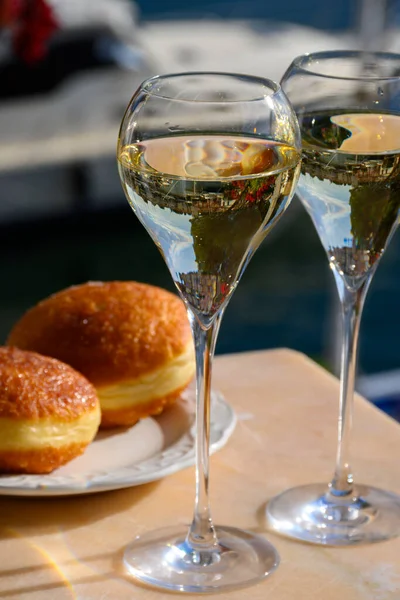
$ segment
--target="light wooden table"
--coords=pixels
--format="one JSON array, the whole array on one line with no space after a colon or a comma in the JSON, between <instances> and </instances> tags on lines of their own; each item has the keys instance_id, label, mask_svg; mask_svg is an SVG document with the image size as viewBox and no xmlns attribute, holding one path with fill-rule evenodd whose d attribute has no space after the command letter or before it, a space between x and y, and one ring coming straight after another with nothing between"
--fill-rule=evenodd
<instances>
[{"instance_id":1,"label":"light wooden table","mask_svg":"<svg viewBox=\"0 0 400 600\"><path fill-rule=\"evenodd\" d=\"M289 486L316 481L328 481L331 475L335 453L338 398L338 381L303 356L288 349L219 357L215 364L214 387L220 389L236 409L239 419L237 427L227 446L211 458L211 497L215 521L240 527L266 535L276 546L281 556L281 566L272 576L254 587L220 596L220 598L262 600L400 600L400 538L374 545L341 549L317 547L287 540L265 531L264 508L268 498ZM188 521L191 517L194 486L194 470L189 468L159 482L135 488L86 496L46 499L0 498L0 598L22 600L114 600L171 598L171 595L138 587L119 573L123 547L138 534L152 528ZM357 398L356 403L353 460L357 479L400 493L400 426L364 400Z\"/></svg>"}]
</instances>

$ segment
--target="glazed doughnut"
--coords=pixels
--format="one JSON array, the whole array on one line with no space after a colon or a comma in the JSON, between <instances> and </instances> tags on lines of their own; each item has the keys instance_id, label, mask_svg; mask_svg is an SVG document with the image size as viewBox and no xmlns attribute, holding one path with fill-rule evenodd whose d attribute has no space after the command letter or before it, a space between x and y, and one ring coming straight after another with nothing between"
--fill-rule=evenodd
<instances>
[{"instance_id":1,"label":"glazed doughnut","mask_svg":"<svg viewBox=\"0 0 400 600\"><path fill-rule=\"evenodd\" d=\"M19 473L48 473L81 454L96 435L100 421L100 406L95 388L79 373L69 366L57 360L34 353L10 347L0 347L0 471Z\"/></svg>"},{"instance_id":2,"label":"glazed doughnut","mask_svg":"<svg viewBox=\"0 0 400 600\"><path fill-rule=\"evenodd\" d=\"M8 344L57 358L81 372L96 388L99 396L102 414L101 426L106 427L132 425L142 418L162 411L165 406L175 401L193 378L195 369L194 350L191 332L183 302L175 295L160 288L142 283L118 282L92 282L72 287L52 295L25 313L10 333Z\"/></svg>"}]
</instances>

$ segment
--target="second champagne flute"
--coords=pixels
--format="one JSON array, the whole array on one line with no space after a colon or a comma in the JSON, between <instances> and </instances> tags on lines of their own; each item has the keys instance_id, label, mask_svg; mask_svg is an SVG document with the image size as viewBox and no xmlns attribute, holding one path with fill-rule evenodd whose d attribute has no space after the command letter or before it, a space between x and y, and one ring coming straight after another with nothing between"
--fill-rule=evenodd
<instances>
[{"instance_id":1,"label":"second champagne flute","mask_svg":"<svg viewBox=\"0 0 400 600\"><path fill-rule=\"evenodd\" d=\"M351 436L355 370L361 313L369 285L387 245L398 224L400 204L400 56L394 54L339 51L311 54L294 59L281 83L297 113L302 135L303 156L300 180L297 191L315 226L325 250L336 282L342 309L342 340L340 406L336 468L331 482L306 485L286 491L269 503L268 516L273 528L289 536L310 542L334 545L349 545L383 540L400 534L400 498L394 494L368 485L355 484L349 456Z\"/></svg>"},{"instance_id":2,"label":"second champagne flute","mask_svg":"<svg viewBox=\"0 0 400 600\"><path fill-rule=\"evenodd\" d=\"M193 520L189 530L180 525L143 535L131 544L125 552L124 564L134 578L158 587L183 592L201 593L241 587L258 581L274 570L279 562L276 551L263 537L231 527L213 526L208 499L210 394L211 368L216 338L222 314L250 258L272 226L281 216L292 196L299 172L300 138L296 117L286 97L277 84L265 79L222 73L187 73L153 78L143 83L130 102L121 126L118 148L119 171L128 202L158 247L186 306L194 337L196 358L196 494Z\"/></svg>"}]
</instances>

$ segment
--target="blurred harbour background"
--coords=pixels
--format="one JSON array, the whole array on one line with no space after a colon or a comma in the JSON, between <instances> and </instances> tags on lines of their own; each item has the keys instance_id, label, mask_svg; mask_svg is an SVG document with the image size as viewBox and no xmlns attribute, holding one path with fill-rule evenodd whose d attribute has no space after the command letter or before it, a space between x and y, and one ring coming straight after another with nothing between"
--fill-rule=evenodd
<instances>
[{"instance_id":1,"label":"blurred harbour background","mask_svg":"<svg viewBox=\"0 0 400 600\"><path fill-rule=\"evenodd\" d=\"M67 286L90 280L134 279L173 289L171 278L154 245L132 213L124 197L117 174L115 150L119 124L129 99L142 79L154 74L192 70L219 70L255 74L279 80L295 55L321 50L362 47L400 52L400 0L337 0L333 4L314 0L289 0L279 3L262 0L109 0L31 0L16 35L15 17L8 10L12 3L0 0L0 235L1 256L0 335L3 343L13 323L25 310L44 297ZM295 197L287 213L253 258L226 312L216 352L223 353L284 346L300 350L335 372L338 364L338 324L336 291L326 258L310 220ZM359 389L374 399L381 398L387 411L400 409L400 236L396 233L380 265L369 292L361 327Z\"/></svg>"}]
</instances>

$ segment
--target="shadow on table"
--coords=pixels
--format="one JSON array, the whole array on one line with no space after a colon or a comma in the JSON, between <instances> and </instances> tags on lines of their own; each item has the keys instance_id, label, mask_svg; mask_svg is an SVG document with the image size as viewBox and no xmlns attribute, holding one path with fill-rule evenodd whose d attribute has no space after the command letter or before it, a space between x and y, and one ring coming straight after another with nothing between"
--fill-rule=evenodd
<instances>
[{"instance_id":1,"label":"shadow on table","mask_svg":"<svg viewBox=\"0 0 400 600\"><path fill-rule=\"evenodd\" d=\"M73 600L77 600L78 597L73 588L77 585L92 584L112 581L117 584L133 586L137 585L144 589L150 589L146 585L139 582L133 583L132 578L123 570L123 556L125 548L121 548L120 550L108 553L96 554L86 557L80 559L89 567L91 563L101 560L106 560L108 564L112 565L111 569L88 575L82 576L63 578L58 581L33 585L31 583L24 585L19 582L20 578L24 576L36 576L41 578L42 580L53 576L53 572L61 568L66 569L76 561L74 559L64 561L60 564L56 565L52 563L28 566L12 569L4 569L0 570L0 578L4 579L9 578L13 578L18 582L16 587L8 589L3 589L0 593L0 598L15 598L19 599L25 594L34 595L39 598L44 598L43 594L50 593L56 593L56 590L63 590L69 594L63 597ZM45 599L54 597L49 594Z\"/></svg>"},{"instance_id":2,"label":"shadow on table","mask_svg":"<svg viewBox=\"0 0 400 600\"><path fill-rule=\"evenodd\" d=\"M27 594L32 595L36 598L54 598L57 590L64 590L68 594L61 597L75 600L77 597L72 587L78 584L89 584L106 581L117 576L114 572L106 573L92 574L87 576L74 578L68 578L62 577L58 581L54 581L54 574L59 570L60 566L63 568L68 567L68 563L63 563L59 566L49 562L47 564L33 565L12 569L0 570L0 577L5 580L10 577L10 584L7 590L7 583L3 585L0 594L0 598L12 598L19 599ZM21 583L21 579L25 576L30 577L35 576L43 581L51 578L53 581L46 583L35 584L27 583ZM106 554L91 557L92 561L101 558L108 558ZM18 583L13 587L13 581Z\"/></svg>"},{"instance_id":3,"label":"shadow on table","mask_svg":"<svg viewBox=\"0 0 400 600\"><path fill-rule=\"evenodd\" d=\"M55 590L63 591L62 599L76 599L74 586L80 584L91 584L113 580L117 584L127 585L122 568L122 549L117 551L92 553L88 556L74 556L70 549L63 555L50 555L41 546L37 538L52 534L57 529L62 537L64 532L92 524L127 510L144 499L156 489L158 482L153 482L148 484L127 489L81 496L43 499L6 497L0 498L0 537L6 551L7 558L0 567L1 598L20 598L29 593L40 599L47 600L55 597ZM18 544L16 552L12 544ZM132 538L136 535L133 529ZM10 544L10 551L6 550Z\"/></svg>"},{"instance_id":4,"label":"shadow on table","mask_svg":"<svg viewBox=\"0 0 400 600\"><path fill-rule=\"evenodd\" d=\"M126 489L100 493L66 497L38 498L4 497L0 499L0 539L11 530L23 530L25 536L45 535L54 532L55 527L63 531L85 526L129 509L155 490L159 482L153 482L148 484Z\"/></svg>"}]
</instances>

